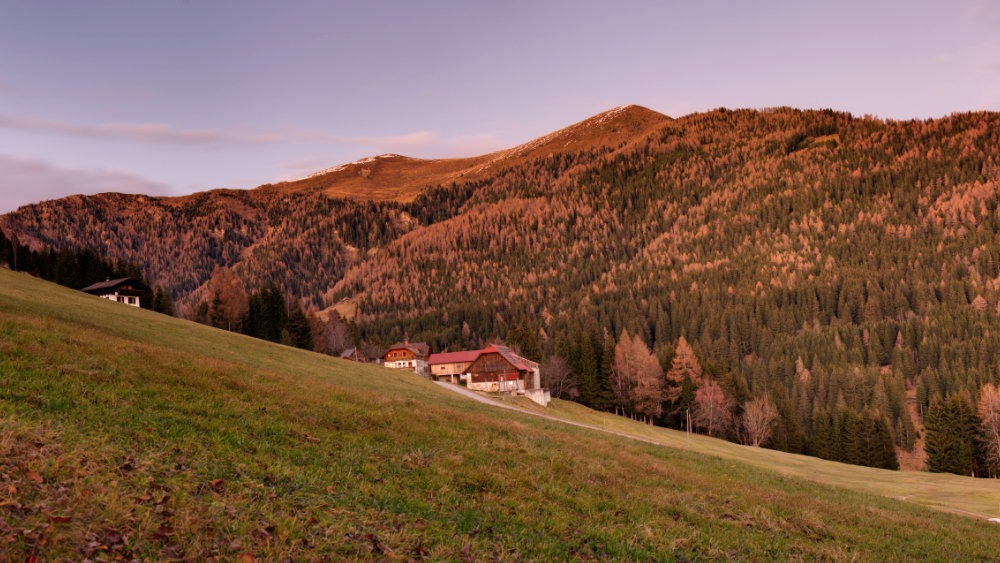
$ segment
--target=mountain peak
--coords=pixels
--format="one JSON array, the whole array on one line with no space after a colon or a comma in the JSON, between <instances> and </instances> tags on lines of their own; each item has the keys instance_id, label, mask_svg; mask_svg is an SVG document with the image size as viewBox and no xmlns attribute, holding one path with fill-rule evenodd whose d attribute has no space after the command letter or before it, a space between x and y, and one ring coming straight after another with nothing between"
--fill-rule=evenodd
<instances>
[{"instance_id":1,"label":"mountain peak","mask_svg":"<svg viewBox=\"0 0 1000 563\"><path fill-rule=\"evenodd\" d=\"M615 146L642 138L648 133L672 118L639 105L624 105L600 113L579 122L503 152L501 158L545 156L556 152L585 150L600 146Z\"/></svg>"},{"instance_id":2,"label":"mountain peak","mask_svg":"<svg viewBox=\"0 0 1000 563\"><path fill-rule=\"evenodd\" d=\"M578 152L600 147L617 148L639 140L672 118L639 105L624 105L598 114L572 125L510 149L476 157L451 159L417 159L394 154L379 155L325 169L300 179L279 184L281 190L294 191L320 191L334 197L410 200L426 187L475 178L488 173L498 164L509 165L562 152Z\"/></svg>"}]
</instances>

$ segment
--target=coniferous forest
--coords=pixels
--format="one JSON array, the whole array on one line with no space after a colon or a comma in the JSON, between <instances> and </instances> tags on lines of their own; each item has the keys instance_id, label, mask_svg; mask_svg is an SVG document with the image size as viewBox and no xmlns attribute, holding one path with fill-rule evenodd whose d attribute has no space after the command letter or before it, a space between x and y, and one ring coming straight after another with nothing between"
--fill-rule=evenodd
<instances>
[{"instance_id":1,"label":"coniferous forest","mask_svg":"<svg viewBox=\"0 0 1000 563\"><path fill-rule=\"evenodd\" d=\"M182 316L280 341L305 345L307 330L289 323L288 314L314 324L309 345L328 352L349 345L383 346L404 338L427 341L435 351L473 348L498 339L543 364L543 376L554 394L596 408L675 428L687 427L736 441L859 464L991 476L1000 475L1000 218L1000 113L958 114L936 120L888 121L825 110L718 110L672 120L636 107L599 123L625 130L639 120L656 126L611 142L574 143L571 150L538 151L447 184L428 185L413 197L390 201L333 198L320 191L267 186L251 191L218 191L171 199L106 194L40 203L1 217L0 227L34 245L87 249L112 260L135 262L150 281L169 290ZM357 304L358 316L340 322L327 308L347 298Z\"/></svg>"}]
</instances>

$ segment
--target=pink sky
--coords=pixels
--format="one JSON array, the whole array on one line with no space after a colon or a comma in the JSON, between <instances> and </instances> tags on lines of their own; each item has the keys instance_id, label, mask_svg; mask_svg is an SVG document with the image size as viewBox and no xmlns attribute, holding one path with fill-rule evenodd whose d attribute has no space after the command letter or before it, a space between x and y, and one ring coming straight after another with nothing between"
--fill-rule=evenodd
<instances>
[{"instance_id":1,"label":"pink sky","mask_svg":"<svg viewBox=\"0 0 1000 563\"><path fill-rule=\"evenodd\" d=\"M392 152L418 157L467 156L513 146L616 106L634 103L674 116L721 106L827 108L898 119L938 117L962 110L1000 110L1000 1L928 2L519 2L277 2L224 0L150 1L109 0L100 2L8 0L0 3L0 164L0 213L23 204L78 193L117 191L171 195L222 187L249 187L292 178L371 155Z\"/></svg>"}]
</instances>

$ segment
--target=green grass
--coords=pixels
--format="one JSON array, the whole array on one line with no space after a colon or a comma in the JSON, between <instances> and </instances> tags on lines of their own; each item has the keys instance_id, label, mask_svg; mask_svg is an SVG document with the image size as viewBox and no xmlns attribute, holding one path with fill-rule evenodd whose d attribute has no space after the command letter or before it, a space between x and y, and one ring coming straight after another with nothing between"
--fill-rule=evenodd
<instances>
[{"instance_id":1,"label":"green grass","mask_svg":"<svg viewBox=\"0 0 1000 563\"><path fill-rule=\"evenodd\" d=\"M548 416L671 447L695 451L726 459L740 462L787 476L806 479L819 483L845 488L855 491L906 500L937 509L984 519L1000 517L1000 481L959 476L950 474L904 471L891 471L846 464L772 450L748 447L696 434L689 436L684 432L651 426L620 417L594 411L572 402L554 400L547 409L525 399L504 400L508 405L512 404L528 412Z\"/></svg>"},{"instance_id":2,"label":"green grass","mask_svg":"<svg viewBox=\"0 0 1000 563\"><path fill-rule=\"evenodd\" d=\"M639 436L655 444L475 403L408 373L355 364L266 343L93 298L0 269L0 554L54 559L255 557L266 559L370 558L499 559L995 559L1000 547L996 525L865 492L893 495L892 478L911 479L910 474L888 473L874 489L835 487L792 476L829 466L829 482L873 481L871 471L695 438L689 448L683 435L635 424L557 401L547 413ZM966 480L946 478L927 488L956 486Z\"/></svg>"}]
</instances>

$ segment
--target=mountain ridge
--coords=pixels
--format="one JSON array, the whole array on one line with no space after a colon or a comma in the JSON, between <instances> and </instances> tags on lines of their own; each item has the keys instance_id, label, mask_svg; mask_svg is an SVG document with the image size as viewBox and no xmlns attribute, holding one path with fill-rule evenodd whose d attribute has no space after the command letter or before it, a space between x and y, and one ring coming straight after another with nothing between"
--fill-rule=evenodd
<instances>
[{"instance_id":1,"label":"mountain ridge","mask_svg":"<svg viewBox=\"0 0 1000 563\"><path fill-rule=\"evenodd\" d=\"M516 165L530 159L544 157L555 152L622 144L629 140L633 142L670 118L647 108L635 105L626 105L594 115L577 123L514 147L474 157L437 159L421 159L395 154L386 154L364 158L354 162L338 165L294 181L276 183L265 187L280 192L319 192L332 197L346 197L368 199L412 200L421 190L431 186L463 181L475 181L499 167Z\"/></svg>"}]
</instances>

